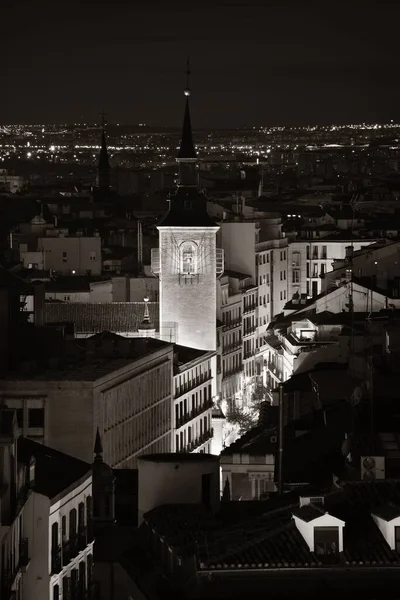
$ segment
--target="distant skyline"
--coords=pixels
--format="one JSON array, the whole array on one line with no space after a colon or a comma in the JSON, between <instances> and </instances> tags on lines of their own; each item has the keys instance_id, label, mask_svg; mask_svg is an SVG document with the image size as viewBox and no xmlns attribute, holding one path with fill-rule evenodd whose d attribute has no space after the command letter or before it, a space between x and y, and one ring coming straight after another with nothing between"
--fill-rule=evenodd
<instances>
[{"instance_id":1,"label":"distant skyline","mask_svg":"<svg viewBox=\"0 0 400 600\"><path fill-rule=\"evenodd\" d=\"M180 127L183 114L186 55L191 57L192 119L194 128L228 128L267 125L293 125L400 121L400 54L398 47L399 4L390 2L352 3L343 1L265 0L202 0L180 1L134 0L128 5L118 0L81 5L76 0L51 2L13 0L3 11L3 65L0 123L37 123L96 122L103 106L110 122L124 124L145 123L150 126Z\"/></svg>"}]
</instances>

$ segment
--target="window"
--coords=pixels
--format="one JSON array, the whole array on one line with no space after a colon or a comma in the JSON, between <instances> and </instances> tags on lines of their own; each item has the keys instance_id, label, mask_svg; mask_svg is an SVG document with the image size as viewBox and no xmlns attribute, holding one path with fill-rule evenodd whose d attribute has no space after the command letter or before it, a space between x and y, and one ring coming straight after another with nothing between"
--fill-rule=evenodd
<instances>
[{"instance_id":1,"label":"window","mask_svg":"<svg viewBox=\"0 0 400 600\"><path fill-rule=\"evenodd\" d=\"M55 585L54 587L53 585L53 600L59 600L59 585Z\"/></svg>"},{"instance_id":2,"label":"window","mask_svg":"<svg viewBox=\"0 0 400 600\"><path fill-rule=\"evenodd\" d=\"M314 246L313 249L313 259L318 259L318 246Z\"/></svg>"},{"instance_id":3,"label":"window","mask_svg":"<svg viewBox=\"0 0 400 600\"><path fill-rule=\"evenodd\" d=\"M61 538L62 544L66 544L67 540L67 531L66 516L62 516L61 523Z\"/></svg>"},{"instance_id":4,"label":"window","mask_svg":"<svg viewBox=\"0 0 400 600\"><path fill-rule=\"evenodd\" d=\"M197 251L196 245L192 242L184 242L181 247L181 270L182 274L191 275L196 272L196 249Z\"/></svg>"},{"instance_id":5,"label":"window","mask_svg":"<svg viewBox=\"0 0 400 600\"><path fill-rule=\"evenodd\" d=\"M315 263L313 265L313 277L318 277L318 265L319 264Z\"/></svg>"},{"instance_id":6,"label":"window","mask_svg":"<svg viewBox=\"0 0 400 600\"><path fill-rule=\"evenodd\" d=\"M293 270L292 273L292 283L298 284L300 281L300 274L299 270Z\"/></svg>"},{"instance_id":7,"label":"window","mask_svg":"<svg viewBox=\"0 0 400 600\"><path fill-rule=\"evenodd\" d=\"M75 508L70 511L69 516L69 541L73 540L76 536L77 526L77 512Z\"/></svg>"},{"instance_id":8,"label":"window","mask_svg":"<svg viewBox=\"0 0 400 600\"><path fill-rule=\"evenodd\" d=\"M96 252L90 252L90 261L95 261L96 259Z\"/></svg>"},{"instance_id":9,"label":"window","mask_svg":"<svg viewBox=\"0 0 400 600\"><path fill-rule=\"evenodd\" d=\"M28 427L41 428L45 427L44 426L44 409L42 408L31 408L28 412Z\"/></svg>"},{"instance_id":10,"label":"window","mask_svg":"<svg viewBox=\"0 0 400 600\"><path fill-rule=\"evenodd\" d=\"M310 246L307 246L306 249L306 257L308 261L310 258Z\"/></svg>"},{"instance_id":11,"label":"window","mask_svg":"<svg viewBox=\"0 0 400 600\"><path fill-rule=\"evenodd\" d=\"M18 408L17 410L16 408L16 415L18 427L22 428L23 426L23 410L22 408Z\"/></svg>"},{"instance_id":12,"label":"window","mask_svg":"<svg viewBox=\"0 0 400 600\"><path fill-rule=\"evenodd\" d=\"M321 259L327 259L327 246L322 246L321 249Z\"/></svg>"},{"instance_id":13,"label":"window","mask_svg":"<svg viewBox=\"0 0 400 600\"><path fill-rule=\"evenodd\" d=\"M62 255L62 260L64 263L67 262L67 252L63 252Z\"/></svg>"},{"instance_id":14,"label":"window","mask_svg":"<svg viewBox=\"0 0 400 600\"><path fill-rule=\"evenodd\" d=\"M70 295L65 295L64 297L64 301L70 301Z\"/></svg>"},{"instance_id":15,"label":"window","mask_svg":"<svg viewBox=\"0 0 400 600\"><path fill-rule=\"evenodd\" d=\"M323 262L321 265L321 276L325 275L325 265Z\"/></svg>"},{"instance_id":16,"label":"window","mask_svg":"<svg viewBox=\"0 0 400 600\"><path fill-rule=\"evenodd\" d=\"M339 550L339 527L314 527L314 552L318 555L329 555L337 553Z\"/></svg>"},{"instance_id":17,"label":"window","mask_svg":"<svg viewBox=\"0 0 400 600\"><path fill-rule=\"evenodd\" d=\"M300 265L300 252L293 252L292 255L292 266L295 267L299 267Z\"/></svg>"},{"instance_id":18,"label":"window","mask_svg":"<svg viewBox=\"0 0 400 600\"><path fill-rule=\"evenodd\" d=\"M81 533L85 526L85 507L83 502L80 502L78 506L78 531Z\"/></svg>"}]
</instances>

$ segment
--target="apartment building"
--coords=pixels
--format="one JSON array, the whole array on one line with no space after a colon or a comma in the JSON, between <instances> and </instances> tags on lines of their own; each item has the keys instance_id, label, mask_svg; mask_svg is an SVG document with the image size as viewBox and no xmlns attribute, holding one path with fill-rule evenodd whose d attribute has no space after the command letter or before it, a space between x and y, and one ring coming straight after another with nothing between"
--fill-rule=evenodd
<instances>
[{"instance_id":1,"label":"apartment building","mask_svg":"<svg viewBox=\"0 0 400 600\"><path fill-rule=\"evenodd\" d=\"M242 290L251 284L251 276L233 271L226 271L219 281L217 294L218 302L218 318L222 325L219 331L220 337L220 369L222 378L221 383L221 400L226 401L240 401L242 396L243 378L243 294Z\"/></svg>"},{"instance_id":2,"label":"apartment building","mask_svg":"<svg viewBox=\"0 0 400 600\"><path fill-rule=\"evenodd\" d=\"M92 478L91 465L28 439L19 437L14 410L2 409L0 413L3 457L1 505L0 558L1 597L22 600L52 600L70 597L91 599L95 597L92 582L93 552L93 539L91 531L92 511Z\"/></svg>"},{"instance_id":3,"label":"apartment building","mask_svg":"<svg viewBox=\"0 0 400 600\"><path fill-rule=\"evenodd\" d=\"M105 461L113 467L134 468L138 455L150 452L170 452L172 447L172 426L173 408L172 389L173 367L173 345L149 338L139 338L127 339L108 333L93 336L85 340L71 341L66 356L54 360L48 368L39 372L34 364L24 364L19 373L11 373L3 380L0 395L2 405L16 409L19 429L23 435L87 462L91 461L97 426L102 436Z\"/></svg>"},{"instance_id":4,"label":"apartment building","mask_svg":"<svg viewBox=\"0 0 400 600\"><path fill-rule=\"evenodd\" d=\"M37 241L38 246L36 250L44 252L44 268L50 270L56 274L73 275L100 275L102 270L101 239L99 236L88 236L78 235L74 236L68 235L47 235L44 237L39 237Z\"/></svg>"},{"instance_id":5,"label":"apartment building","mask_svg":"<svg viewBox=\"0 0 400 600\"><path fill-rule=\"evenodd\" d=\"M308 297L315 297L319 295L323 288L323 279L327 273L332 271L335 261L339 261L344 259L350 247L356 252L363 248L371 244L371 240L353 240L350 234L345 233L338 235L334 234L320 239L296 239L290 243L288 251L289 252L288 261L288 298L290 299L297 294L304 294Z\"/></svg>"},{"instance_id":6,"label":"apartment building","mask_svg":"<svg viewBox=\"0 0 400 600\"><path fill-rule=\"evenodd\" d=\"M210 453L213 436L212 419L212 411L217 393L216 387L217 379L217 367L216 352L208 352L174 345L174 426L173 447L176 452L191 452Z\"/></svg>"}]
</instances>

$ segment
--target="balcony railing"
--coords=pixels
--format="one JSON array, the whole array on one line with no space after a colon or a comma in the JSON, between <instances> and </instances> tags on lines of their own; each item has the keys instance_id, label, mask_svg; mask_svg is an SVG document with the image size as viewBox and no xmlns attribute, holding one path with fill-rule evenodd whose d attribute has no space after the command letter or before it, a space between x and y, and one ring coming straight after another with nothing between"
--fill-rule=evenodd
<instances>
[{"instance_id":1,"label":"balcony railing","mask_svg":"<svg viewBox=\"0 0 400 600\"><path fill-rule=\"evenodd\" d=\"M51 574L55 574L59 573L62 569L63 562L62 557L62 553L60 545L59 547L58 545L57 549L53 549L51 556Z\"/></svg>"},{"instance_id":2,"label":"balcony railing","mask_svg":"<svg viewBox=\"0 0 400 600\"><path fill-rule=\"evenodd\" d=\"M243 366L239 366L229 370L226 370L223 374L223 379L227 378L240 373L243 371Z\"/></svg>"},{"instance_id":3,"label":"balcony railing","mask_svg":"<svg viewBox=\"0 0 400 600\"><path fill-rule=\"evenodd\" d=\"M212 379L212 375L211 370L195 378L188 383L176 388L175 399L182 395L191 391L200 385L209 381Z\"/></svg>"},{"instance_id":4,"label":"balcony railing","mask_svg":"<svg viewBox=\"0 0 400 600\"><path fill-rule=\"evenodd\" d=\"M56 550L52 552L51 559L51 573L54 574L59 573L62 569L64 567L79 554L79 552L85 549L87 545L93 541L92 528L89 526L79 530L77 534L70 539L62 543Z\"/></svg>"},{"instance_id":5,"label":"balcony railing","mask_svg":"<svg viewBox=\"0 0 400 600\"><path fill-rule=\"evenodd\" d=\"M246 314L255 311L257 307L257 303L252 303L245 306L243 308L243 314Z\"/></svg>"},{"instance_id":6,"label":"balcony railing","mask_svg":"<svg viewBox=\"0 0 400 600\"><path fill-rule=\"evenodd\" d=\"M187 444L187 445L186 449L182 449L182 452L192 452L198 448L205 443L213 438L214 431L212 427L211 429L205 432Z\"/></svg>"},{"instance_id":7,"label":"balcony railing","mask_svg":"<svg viewBox=\"0 0 400 600\"><path fill-rule=\"evenodd\" d=\"M243 329L243 337L253 334L256 330L257 329L256 326L252 326Z\"/></svg>"},{"instance_id":8,"label":"balcony railing","mask_svg":"<svg viewBox=\"0 0 400 600\"><path fill-rule=\"evenodd\" d=\"M228 323L224 323L223 330L223 331L227 331L237 327L241 326L242 322L242 318L240 316L240 318L232 320Z\"/></svg>"},{"instance_id":9,"label":"balcony railing","mask_svg":"<svg viewBox=\"0 0 400 600\"><path fill-rule=\"evenodd\" d=\"M211 399L200 406L194 408L190 411L184 414L176 420L176 430L192 420L194 418L200 415L206 411L213 407L214 403Z\"/></svg>"},{"instance_id":10,"label":"balcony railing","mask_svg":"<svg viewBox=\"0 0 400 600\"><path fill-rule=\"evenodd\" d=\"M243 360L246 360L254 357L255 355L255 350L254 350L247 352L243 353Z\"/></svg>"},{"instance_id":11,"label":"balcony railing","mask_svg":"<svg viewBox=\"0 0 400 600\"><path fill-rule=\"evenodd\" d=\"M235 342L231 344L227 345L223 347L223 354L227 354L236 350L241 349L242 345L242 339L240 339Z\"/></svg>"}]
</instances>

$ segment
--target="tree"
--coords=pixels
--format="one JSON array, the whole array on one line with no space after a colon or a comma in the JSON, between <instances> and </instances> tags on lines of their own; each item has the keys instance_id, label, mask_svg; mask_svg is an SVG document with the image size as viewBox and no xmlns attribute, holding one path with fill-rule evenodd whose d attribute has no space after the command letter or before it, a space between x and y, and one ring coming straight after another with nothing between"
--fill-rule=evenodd
<instances>
[{"instance_id":1,"label":"tree","mask_svg":"<svg viewBox=\"0 0 400 600\"><path fill-rule=\"evenodd\" d=\"M261 383L257 383L251 391L247 407L239 407L235 404L231 404L228 410L227 417L228 422L237 425L239 428L239 433L242 435L258 425L260 410L264 402L268 401L267 388Z\"/></svg>"}]
</instances>

